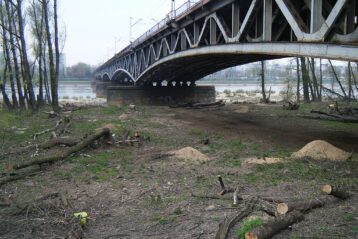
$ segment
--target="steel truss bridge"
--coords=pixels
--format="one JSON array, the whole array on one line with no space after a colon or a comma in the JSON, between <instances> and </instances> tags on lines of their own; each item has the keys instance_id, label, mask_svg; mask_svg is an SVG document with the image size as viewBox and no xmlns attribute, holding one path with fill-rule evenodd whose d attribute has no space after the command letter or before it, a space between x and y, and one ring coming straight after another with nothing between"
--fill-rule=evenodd
<instances>
[{"instance_id":1,"label":"steel truss bridge","mask_svg":"<svg viewBox=\"0 0 358 239\"><path fill-rule=\"evenodd\" d=\"M352 61L358 62L358 0L195 0L191 0L173 12L143 35L97 69L96 74L96 80L114 81L120 85L154 85L166 81L170 84L194 82L210 74L226 68L258 61L288 57L301 56Z\"/></svg>"}]
</instances>

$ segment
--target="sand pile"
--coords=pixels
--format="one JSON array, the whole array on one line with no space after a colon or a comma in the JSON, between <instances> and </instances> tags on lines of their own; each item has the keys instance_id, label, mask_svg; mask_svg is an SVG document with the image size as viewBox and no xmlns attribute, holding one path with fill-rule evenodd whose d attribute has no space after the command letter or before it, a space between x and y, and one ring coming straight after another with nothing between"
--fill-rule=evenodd
<instances>
[{"instance_id":1,"label":"sand pile","mask_svg":"<svg viewBox=\"0 0 358 239\"><path fill-rule=\"evenodd\" d=\"M171 155L171 157L184 160L189 162L196 163L201 164L199 163L204 163L210 160L209 157L197 150L191 147L186 147L184 148L179 150L173 151L171 151L167 154Z\"/></svg>"},{"instance_id":2,"label":"sand pile","mask_svg":"<svg viewBox=\"0 0 358 239\"><path fill-rule=\"evenodd\" d=\"M319 140L310 143L297 152L293 153L292 156L294 158L301 158L308 157L317 160L325 160L325 159L333 161L345 161L349 159L352 155L352 154L344 151L336 147L325 141Z\"/></svg>"}]
</instances>

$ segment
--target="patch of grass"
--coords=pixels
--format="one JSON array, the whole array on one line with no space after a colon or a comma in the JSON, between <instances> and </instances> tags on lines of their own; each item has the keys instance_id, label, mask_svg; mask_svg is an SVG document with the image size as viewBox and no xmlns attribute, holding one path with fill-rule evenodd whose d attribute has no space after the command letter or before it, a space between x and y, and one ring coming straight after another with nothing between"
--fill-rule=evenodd
<instances>
[{"instance_id":1,"label":"patch of grass","mask_svg":"<svg viewBox=\"0 0 358 239\"><path fill-rule=\"evenodd\" d=\"M255 183L262 183L274 185L277 185L284 182L307 181L318 181L322 183L326 182L329 183L336 182L334 183L357 184L358 182L358 178L355 172L358 168L358 162L356 161L339 162L319 161L310 160L306 159L302 160L295 160L289 159L285 162L274 164L257 165L251 173L244 175L243 179L248 183L254 184Z\"/></svg>"},{"instance_id":2,"label":"patch of grass","mask_svg":"<svg viewBox=\"0 0 358 239\"><path fill-rule=\"evenodd\" d=\"M189 130L189 135L201 138L201 137L205 137L206 135L206 133L200 129L196 128L193 128Z\"/></svg>"},{"instance_id":3,"label":"patch of grass","mask_svg":"<svg viewBox=\"0 0 358 239\"><path fill-rule=\"evenodd\" d=\"M355 226L351 228L351 232L354 234L358 234L358 226Z\"/></svg>"},{"instance_id":4,"label":"patch of grass","mask_svg":"<svg viewBox=\"0 0 358 239\"><path fill-rule=\"evenodd\" d=\"M348 222L352 222L356 220L355 217L355 215L350 213L348 213L343 216L344 221Z\"/></svg>"},{"instance_id":5,"label":"patch of grass","mask_svg":"<svg viewBox=\"0 0 358 239\"><path fill-rule=\"evenodd\" d=\"M73 177L82 180L87 180L89 176L98 181L104 181L119 174L118 166L112 165L118 161L119 161L119 170L122 172L130 172L133 170L132 153L128 150L118 150L120 151L106 152L106 151L93 154L90 158L81 156L73 157L69 160L74 164L72 169L68 173L60 175L66 178Z\"/></svg>"},{"instance_id":6,"label":"patch of grass","mask_svg":"<svg viewBox=\"0 0 358 239\"><path fill-rule=\"evenodd\" d=\"M251 220L245 221L242 227L238 230L236 234L239 239L243 239L245 238L245 234L253 229L254 229L262 225L263 223L262 219L258 218L257 219L253 219Z\"/></svg>"},{"instance_id":7,"label":"patch of grass","mask_svg":"<svg viewBox=\"0 0 358 239\"><path fill-rule=\"evenodd\" d=\"M169 223L170 222L166 219L165 218L161 218L159 221L160 226L161 225L165 225Z\"/></svg>"}]
</instances>

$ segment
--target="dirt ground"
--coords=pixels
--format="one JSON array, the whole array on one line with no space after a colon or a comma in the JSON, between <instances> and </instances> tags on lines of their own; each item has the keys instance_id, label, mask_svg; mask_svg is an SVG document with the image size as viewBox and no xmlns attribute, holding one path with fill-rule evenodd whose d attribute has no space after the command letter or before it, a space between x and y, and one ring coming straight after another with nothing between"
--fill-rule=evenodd
<instances>
[{"instance_id":1,"label":"dirt ground","mask_svg":"<svg viewBox=\"0 0 358 239\"><path fill-rule=\"evenodd\" d=\"M277 234L272 238L358 238L358 198L356 185L358 185L358 159L356 155L346 162L315 161L310 159L294 160L290 158L291 154L313 140L324 140L349 152L358 152L358 125L304 119L298 116L306 113L313 107L325 107L313 105L303 106L298 112L284 111L280 105L229 105L222 108L197 110L187 109L172 109L168 107L138 107L134 110L126 107L95 107L72 112L72 124L70 136L79 138L102 126L111 124L116 138L120 139L128 130L131 136L138 131L144 141L139 145L100 145L71 156L68 160L51 165L43 165L35 176L0 186L0 201L6 202L11 206L0 206L0 238L199 238L214 238L220 222L238 212L245 202L235 209L231 200L200 198L192 195L217 196L221 189L216 179L220 174L227 186L240 188L240 194L278 198L290 201L299 201L312 199L321 195L320 188L326 183L351 185L353 197L307 213L304 220ZM33 132L38 132L54 125L57 120L41 115L14 118L12 126L3 124L3 137L0 146L4 152L29 144ZM167 153L191 146L205 155L210 159L201 163L169 157ZM259 165L245 163L249 158L261 159L266 157L277 157L283 159L279 163ZM73 218L73 212L88 212L88 219L84 227L79 226L79 221ZM2 167L3 171L9 161L27 158L35 152L0 159L4 162ZM34 199L58 191L62 196L39 201ZM239 223L231 231L229 238L238 238L237 234L243 223ZM51 151L38 152L41 155L50 155L65 149L58 148ZM48 140L49 135L44 135L37 140L41 142ZM10 136L13 140L3 140Z\"/></svg>"}]
</instances>

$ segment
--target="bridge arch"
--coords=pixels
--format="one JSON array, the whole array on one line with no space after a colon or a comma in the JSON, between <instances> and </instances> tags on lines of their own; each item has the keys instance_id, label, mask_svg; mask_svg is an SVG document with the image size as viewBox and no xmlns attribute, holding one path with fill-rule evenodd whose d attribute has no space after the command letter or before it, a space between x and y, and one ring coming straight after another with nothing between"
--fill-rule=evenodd
<instances>
[{"instance_id":1,"label":"bridge arch","mask_svg":"<svg viewBox=\"0 0 358 239\"><path fill-rule=\"evenodd\" d=\"M165 80L168 81L195 81L223 69L234 66L241 65L263 60L268 60L289 57L303 57L308 56L317 58L321 58L337 60L345 60L358 61L358 49L349 45L341 45L322 43L298 43L268 42L264 43L240 43L210 46L195 48L173 54L163 58L150 65L144 72L137 77L136 81L139 85L149 81L161 82Z\"/></svg>"},{"instance_id":2,"label":"bridge arch","mask_svg":"<svg viewBox=\"0 0 358 239\"><path fill-rule=\"evenodd\" d=\"M111 78L110 77L108 73L104 73L102 77L101 77L103 81L110 81Z\"/></svg>"}]
</instances>

